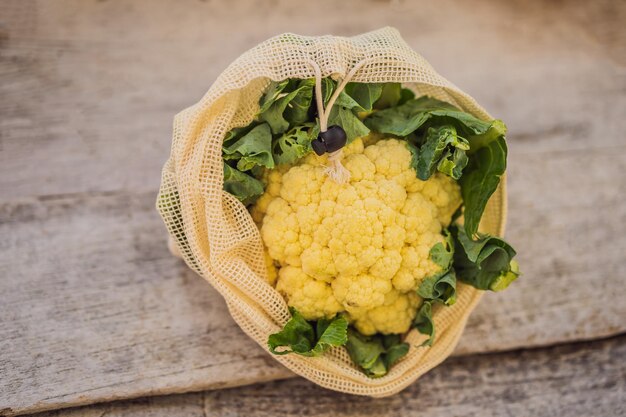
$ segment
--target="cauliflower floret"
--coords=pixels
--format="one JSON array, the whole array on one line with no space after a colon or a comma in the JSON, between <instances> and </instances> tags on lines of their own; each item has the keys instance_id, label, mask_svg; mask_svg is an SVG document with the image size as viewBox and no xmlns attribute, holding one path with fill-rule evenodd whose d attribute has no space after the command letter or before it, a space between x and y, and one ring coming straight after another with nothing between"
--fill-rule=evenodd
<instances>
[{"instance_id":1,"label":"cauliflower floret","mask_svg":"<svg viewBox=\"0 0 626 417\"><path fill-rule=\"evenodd\" d=\"M264 218L261 230L261 235L271 257L282 265L300 265L300 256L302 252L302 247L299 239L300 229L298 219L289 203L281 198L276 198L269 204L266 216Z\"/></svg>"},{"instance_id":2,"label":"cauliflower floret","mask_svg":"<svg viewBox=\"0 0 626 417\"><path fill-rule=\"evenodd\" d=\"M337 270L334 263L331 251L328 247L322 246L317 242L315 242L303 252L301 258L303 271L310 276L323 281L331 282L337 274Z\"/></svg>"},{"instance_id":3,"label":"cauliflower floret","mask_svg":"<svg viewBox=\"0 0 626 417\"><path fill-rule=\"evenodd\" d=\"M265 263L267 270L267 275L268 283L273 286L275 286L278 275L278 271L275 265L273 260L266 251L264 253Z\"/></svg>"},{"instance_id":4,"label":"cauliflower floret","mask_svg":"<svg viewBox=\"0 0 626 417\"><path fill-rule=\"evenodd\" d=\"M392 286L390 280L367 274L357 276L339 275L332 283L333 293L336 299L342 304L346 311L365 311L384 304L385 294L392 290Z\"/></svg>"},{"instance_id":5,"label":"cauliflower floret","mask_svg":"<svg viewBox=\"0 0 626 417\"><path fill-rule=\"evenodd\" d=\"M285 298L290 306L294 307L305 317L310 320L315 320L323 318L331 318L343 309L340 303L336 300L331 287L328 283L314 279L302 271L302 269L297 267L285 266L279 270L276 288Z\"/></svg>"},{"instance_id":6,"label":"cauliflower floret","mask_svg":"<svg viewBox=\"0 0 626 417\"><path fill-rule=\"evenodd\" d=\"M259 198L256 203L252 208L251 213L252 217L255 222L260 227L269 205L278 195L279 197L282 184L282 177L289 167L288 165L281 165L272 170L265 170L261 179L266 184L265 193L261 196Z\"/></svg>"},{"instance_id":7,"label":"cauliflower floret","mask_svg":"<svg viewBox=\"0 0 626 417\"><path fill-rule=\"evenodd\" d=\"M365 311L360 315L353 315L354 321L354 325L361 334L370 335L377 333L389 334L405 332L410 326L414 318L416 309L419 305L421 301L416 292L412 292L402 293L396 290L392 290L386 293L385 300L383 304L379 306Z\"/></svg>"},{"instance_id":8,"label":"cauliflower floret","mask_svg":"<svg viewBox=\"0 0 626 417\"><path fill-rule=\"evenodd\" d=\"M441 173L436 173L432 179L432 183L437 185L436 192L432 192L430 199L438 209L438 219L440 223L446 225L450 224L452 216L461 204L461 195L460 188L456 182L450 177Z\"/></svg>"},{"instance_id":9,"label":"cauliflower floret","mask_svg":"<svg viewBox=\"0 0 626 417\"><path fill-rule=\"evenodd\" d=\"M440 231L449 224L451 216L461 203L459 186L447 176L437 174L426 181L419 180L411 166L411 154L404 141L376 137L356 140L344 148L344 166L352 173L349 183L341 185L328 178L324 171L328 157L308 156L292 167L266 175L267 190L253 209L254 220L260 225L261 235L273 264L280 265L275 287L306 319L313 320L343 312L361 333L401 333L408 330L420 303L416 290L424 279L442 269L429 258L430 249L438 242L444 241Z\"/></svg>"},{"instance_id":10,"label":"cauliflower floret","mask_svg":"<svg viewBox=\"0 0 626 417\"><path fill-rule=\"evenodd\" d=\"M411 153L407 147L405 142L396 139L380 140L374 145L366 147L363 153L376 165L377 174L386 178L391 179L405 171L409 168L412 157Z\"/></svg>"},{"instance_id":11,"label":"cauliflower floret","mask_svg":"<svg viewBox=\"0 0 626 417\"><path fill-rule=\"evenodd\" d=\"M437 242L443 242L443 238L440 234L428 233L424 233L420 238L416 244L412 246L406 246L402 248L401 253L402 262L398 271L391 280L395 289L404 292L417 290L422 281L426 278L440 272L441 267L432 261L429 256L430 250Z\"/></svg>"},{"instance_id":12,"label":"cauliflower floret","mask_svg":"<svg viewBox=\"0 0 626 417\"><path fill-rule=\"evenodd\" d=\"M343 163L346 168L351 172L353 182L365 180L373 180L376 172L376 167L365 155L361 154L353 154L346 157Z\"/></svg>"}]
</instances>

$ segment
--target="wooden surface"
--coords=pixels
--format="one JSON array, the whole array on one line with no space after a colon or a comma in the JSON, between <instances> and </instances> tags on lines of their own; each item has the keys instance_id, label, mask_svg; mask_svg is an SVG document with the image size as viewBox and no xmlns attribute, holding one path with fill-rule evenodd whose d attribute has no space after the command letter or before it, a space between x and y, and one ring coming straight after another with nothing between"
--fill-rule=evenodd
<instances>
[{"instance_id":1,"label":"wooden surface","mask_svg":"<svg viewBox=\"0 0 626 417\"><path fill-rule=\"evenodd\" d=\"M524 276L503 294L488 294L471 319L456 354L500 351L610 336L626 331L626 291L621 274L626 264L625 152L626 76L626 7L617 2L574 2L559 5L541 1L450 3L330 1L300 3L281 0L260 8L241 0L224 7L218 2L112 1L3 1L0 5L0 316L0 414L16 414L140 396L202 390L246 384L291 376L236 328L218 294L166 251L164 228L154 208L161 167L169 151L172 115L200 98L223 68L242 52L277 32L354 34L385 25L397 26L409 44L510 127L508 239L517 247ZM211 394L224 404L223 415L230 413L228 396L259 389ZM306 391L307 383L292 381L276 384L277 388L294 385ZM442 376L431 380L448 390L453 383ZM495 358L490 366L501 371Z\"/></svg>"},{"instance_id":2,"label":"wooden surface","mask_svg":"<svg viewBox=\"0 0 626 417\"><path fill-rule=\"evenodd\" d=\"M371 399L340 394L323 389L303 379L293 379L238 388L120 402L40 414L36 417L159 417L182 416L196 417L239 416L253 417L296 416L326 417L345 416L399 417L420 415L434 417L481 417L522 416L613 417L626 415L626 337L622 336L614 339L526 351L517 351L487 355L476 355L450 359L397 396L380 399Z\"/></svg>"}]
</instances>

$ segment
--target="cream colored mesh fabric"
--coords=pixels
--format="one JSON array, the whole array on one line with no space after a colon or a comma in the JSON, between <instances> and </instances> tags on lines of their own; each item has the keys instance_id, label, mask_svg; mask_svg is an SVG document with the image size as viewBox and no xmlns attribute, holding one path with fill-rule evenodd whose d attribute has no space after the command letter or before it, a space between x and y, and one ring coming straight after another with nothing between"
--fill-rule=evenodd
<instances>
[{"instance_id":1,"label":"cream colored mesh fabric","mask_svg":"<svg viewBox=\"0 0 626 417\"><path fill-rule=\"evenodd\" d=\"M272 38L243 54L223 72L200 102L178 114L175 119L171 155L164 167L157 206L180 253L187 263L219 291L226 301L233 318L245 332L265 349L268 335L280 330L290 316L285 301L266 281L266 271L260 234L245 207L234 197L222 190L223 180L221 146L225 133L235 127L246 125L252 121L259 108L258 101L270 81L288 78L311 78L315 75L307 60L314 60L321 68L323 76L342 78L358 60L373 58L352 79L357 82L400 82L420 95L427 94L449 102L482 119L492 119L473 99L436 73L424 58L409 48L394 28L386 28L350 38L328 36L310 37L286 34ZM468 317L480 299L481 292L466 285L459 284L457 303L451 307L437 308L434 313L437 335L432 348L417 347L425 337L414 330L407 337L411 347L407 356L393 367L386 377L371 380L355 367L343 348L337 348L318 358L310 358L294 355L273 357L294 372L324 387L347 393L380 397L396 393L441 362L452 352L462 332ZM506 205L504 182L490 201L481 225L482 230L495 234L503 234Z\"/></svg>"}]
</instances>

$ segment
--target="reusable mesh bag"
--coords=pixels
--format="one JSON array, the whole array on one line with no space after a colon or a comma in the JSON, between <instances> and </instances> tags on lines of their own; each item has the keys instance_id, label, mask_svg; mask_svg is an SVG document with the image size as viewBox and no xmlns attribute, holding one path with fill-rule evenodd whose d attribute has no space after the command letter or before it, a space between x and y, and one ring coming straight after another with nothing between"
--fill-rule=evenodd
<instances>
[{"instance_id":1,"label":"reusable mesh bag","mask_svg":"<svg viewBox=\"0 0 626 417\"><path fill-rule=\"evenodd\" d=\"M259 99L270 82L293 78L313 78L316 74L310 64L311 60L318 64L324 77L343 78L357 62L368 61L354 76L351 81L366 83L399 82L419 95L428 95L450 103L483 120L493 119L474 99L435 72L425 59L411 49L394 28L385 28L350 38L329 36L313 37L285 34L272 38L243 54L224 71L201 100L175 117L171 154L163 169L157 207L170 233L172 249L183 257L187 264L208 281L224 298L232 316L245 333L266 349L268 336L281 330L290 317L286 301L268 282L261 235L245 206L223 189L222 143L226 133L233 128L248 125L259 111ZM293 354L273 357L294 372L326 388L352 394L382 397L397 393L450 355L458 341L470 314L480 300L482 292L459 282L456 304L443 308L434 308L434 318L437 334L432 347L419 347L425 336L412 329L406 338L411 347L408 354L383 377L372 380L359 370L343 348L333 348L320 357L306 357ZM484 211L480 231L502 236L506 213L505 177Z\"/></svg>"}]
</instances>

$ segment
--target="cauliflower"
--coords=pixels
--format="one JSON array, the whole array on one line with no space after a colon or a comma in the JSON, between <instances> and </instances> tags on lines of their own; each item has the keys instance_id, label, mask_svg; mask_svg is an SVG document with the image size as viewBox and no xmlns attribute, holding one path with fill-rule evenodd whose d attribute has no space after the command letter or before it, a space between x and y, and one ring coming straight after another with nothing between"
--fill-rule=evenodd
<instances>
[{"instance_id":1,"label":"cauliflower","mask_svg":"<svg viewBox=\"0 0 626 417\"><path fill-rule=\"evenodd\" d=\"M441 272L441 268L429 258L429 251L436 243L443 242L442 228L449 226L452 215L461 203L460 189L454 180L442 174L436 174L426 181L419 180L411 165L412 155L405 141L380 138L356 139L344 149L344 166L350 171L351 179L347 184L339 185L324 174L325 157L308 156L294 166L282 166L269 172L266 177L267 188L252 210L252 214L259 227L269 257L268 265L279 267L277 277L275 272L270 273L271 281L288 302L308 320L330 318L342 312L363 335L404 333L408 330L421 302L416 290L425 278Z\"/></svg>"}]
</instances>

